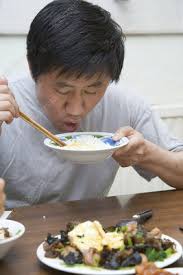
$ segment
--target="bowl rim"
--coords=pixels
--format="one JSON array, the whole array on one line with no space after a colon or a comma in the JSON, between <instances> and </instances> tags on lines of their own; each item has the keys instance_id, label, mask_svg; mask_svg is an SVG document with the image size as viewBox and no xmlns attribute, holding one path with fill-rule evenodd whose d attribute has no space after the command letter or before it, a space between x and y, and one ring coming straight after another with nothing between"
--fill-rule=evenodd
<instances>
[{"instance_id":1,"label":"bowl rim","mask_svg":"<svg viewBox=\"0 0 183 275\"><path fill-rule=\"evenodd\" d=\"M18 233L14 233L16 234L8 238L1 240L0 241L0 248L1 246L2 245L8 243L17 239L21 237L25 232L25 226L21 223L14 220L6 219L0 219L0 228L2 228L1 223L1 222L5 223L5 226L9 227L14 224L15 226L15 224L19 226L21 228L18 230ZM22 231L19 232L19 230L20 230ZM6 224L7 221L7 226ZM10 229L11 231L11 228Z\"/></svg>"},{"instance_id":2,"label":"bowl rim","mask_svg":"<svg viewBox=\"0 0 183 275\"><path fill-rule=\"evenodd\" d=\"M50 139L49 138L45 138L44 141L44 145L53 149L56 149L63 152L81 153L83 154L95 152L110 152L122 147L128 144L129 143L129 139L126 137L122 137L121 140L123 139L124 141L124 143L110 148L104 148L92 150L85 150L79 149L81 150L77 149L79 150L72 149L74 150L68 149L68 150L50 143ZM114 133L108 132L93 132L89 131L91 132L73 132L60 134L56 134L57 137L67 136L76 135L95 135L106 136L110 136L114 135Z\"/></svg>"}]
</instances>

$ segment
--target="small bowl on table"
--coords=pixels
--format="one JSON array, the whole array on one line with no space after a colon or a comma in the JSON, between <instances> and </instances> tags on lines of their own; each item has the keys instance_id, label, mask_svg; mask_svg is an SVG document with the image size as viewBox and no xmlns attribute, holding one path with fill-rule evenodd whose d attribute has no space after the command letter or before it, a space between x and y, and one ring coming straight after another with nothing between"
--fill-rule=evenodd
<instances>
[{"instance_id":1,"label":"small bowl on table","mask_svg":"<svg viewBox=\"0 0 183 275\"><path fill-rule=\"evenodd\" d=\"M100 132L75 132L71 133L67 133L55 135L58 137L68 145L61 147L54 143L48 138L44 139L44 144L55 151L63 159L68 160L73 163L84 164L90 164L100 162L112 156L113 153L120 148L127 145L129 141L128 138L124 137L117 141L112 140L114 133Z\"/></svg>"},{"instance_id":2,"label":"small bowl on table","mask_svg":"<svg viewBox=\"0 0 183 275\"><path fill-rule=\"evenodd\" d=\"M24 234L25 230L25 229L24 225L18 222L13 220L1 219L0 220L0 229L5 228L6 228L10 235L11 236L1 239L0 240L0 259L4 258L5 256L8 252L14 245L20 237Z\"/></svg>"}]
</instances>

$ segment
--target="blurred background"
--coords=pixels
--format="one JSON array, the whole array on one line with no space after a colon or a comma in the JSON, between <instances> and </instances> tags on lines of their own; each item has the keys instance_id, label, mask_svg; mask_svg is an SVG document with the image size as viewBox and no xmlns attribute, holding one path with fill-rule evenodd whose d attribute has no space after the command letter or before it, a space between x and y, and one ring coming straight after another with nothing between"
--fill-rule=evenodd
<instances>
[{"instance_id":1,"label":"blurred background","mask_svg":"<svg viewBox=\"0 0 183 275\"><path fill-rule=\"evenodd\" d=\"M98 4L111 12L112 16L121 26L126 36L126 53L123 71L118 85L124 85L133 88L138 93L146 98L152 105L156 112L158 112L169 128L176 136L183 138L183 78L182 74L183 70L183 0L90 0L89 2ZM30 23L38 11L50 1L48 0L0 0L0 75L16 75L28 70L26 59L26 35L28 31ZM110 192L109 195L124 194L161 190L168 189L167 185L157 178L149 183L144 180L131 168L120 168Z\"/></svg>"}]
</instances>

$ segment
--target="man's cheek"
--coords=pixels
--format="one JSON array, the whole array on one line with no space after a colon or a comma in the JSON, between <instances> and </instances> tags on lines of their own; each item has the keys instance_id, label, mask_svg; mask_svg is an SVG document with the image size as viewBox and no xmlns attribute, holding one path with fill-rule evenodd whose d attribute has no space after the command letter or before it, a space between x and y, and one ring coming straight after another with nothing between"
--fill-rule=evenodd
<instances>
[{"instance_id":1,"label":"man's cheek","mask_svg":"<svg viewBox=\"0 0 183 275\"><path fill-rule=\"evenodd\" d=\"M47 99L42 102L42 107L45 108L50 107L54 107L57 103L58 101L56 97L54 96L49 96Z\"/></svg>"}]
</instances>

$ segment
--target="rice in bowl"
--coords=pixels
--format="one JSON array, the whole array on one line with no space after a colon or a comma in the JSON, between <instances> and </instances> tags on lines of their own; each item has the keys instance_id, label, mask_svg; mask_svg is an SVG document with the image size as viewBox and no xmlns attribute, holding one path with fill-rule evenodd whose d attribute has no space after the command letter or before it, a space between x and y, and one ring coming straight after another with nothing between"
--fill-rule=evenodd
<instances>
[{"instance_id":1,"label":"rice in bowl","mask_svg":"<svg viewBox=\"0 0 183 275\"><path fill-rule=\"evenodd\" d=\"M114 133L102 132L76 132L72 133L66 133L55 135L67 144L66 146L58 146L48 138L44 139L44 144L51 149L54 150L61 160L61 161L66 160L73 162L71 163L86 164L92 164L103 161L108 158L111 157L114 152L118 149L128 144L129 141L128 138L124 137L117 141L114 141L112 137L113 137Z\"/></svg>"},{"instance_id":2,"label":"rice in bowl","mask_svg":"<svg viewBox=\"0 0 183 275\"><path fill-rule=\"evenodd\" d=\"M95 150L108 149L113 147L108 144L106 144L101 140L98 137L90 135L75 135L77 136L73 136L71 139L65 140L64 141L67 145L61 148L64 150L84 150L82 151L89 150Z\"/></svg>"}]
</instances>

